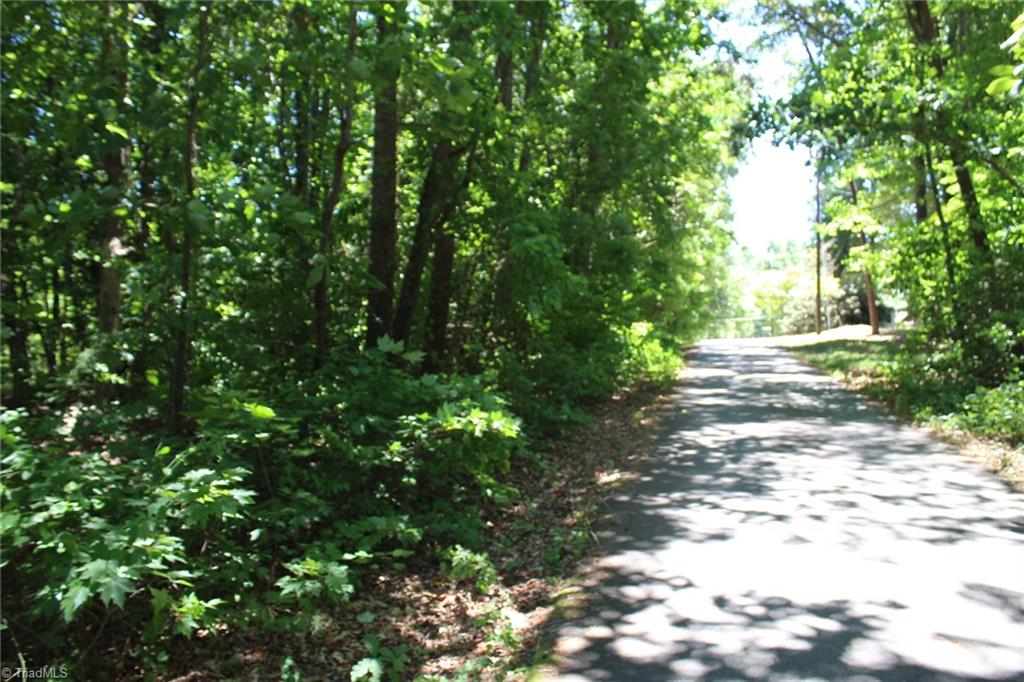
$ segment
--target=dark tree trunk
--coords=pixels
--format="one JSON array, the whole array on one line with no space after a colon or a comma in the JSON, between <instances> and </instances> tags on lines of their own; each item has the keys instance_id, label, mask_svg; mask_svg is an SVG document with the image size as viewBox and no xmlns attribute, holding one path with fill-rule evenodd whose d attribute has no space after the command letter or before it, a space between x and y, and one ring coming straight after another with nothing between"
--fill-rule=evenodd
<instances>
[{"instance_id":1,"label":"dark tree trunk","mask_svg":"<svg viewBox=\"0 0 1024 682\"><path fill-rule=\"evenodd\" d=\"M188 326L188 310L191 293L191 267L194 227L186 222L183 238L180 283L181 301L178 312L178 325L175 331L175 347L171 386L171 404L170 423L172 434L181 435L184 430L183 417L190 342ZM195 196L196 187L195 170L195 159L197 152L197 137L199 94L199 79L207 61L207 39L210 5L206 4L199 7L200 15L197 34L198 40L196 60L188 85L189 96L185 146L185 199L190 202Z\"/></svg>"},{"instance_id":2,"label":"dark tree trunk","mask_svg":"<svg viewBox=\"0 0 1024 682\"><path fill-rule=\"evenodd\" d=\"M926 165L924 156L919 155L914 157L915 178L914 193L915 217L915 224L921 224L928 218L927 193L927 177Z\"/></svg>"},{"instance_id":3,"label":"dark tree trunk","mask_svg":"<svg viewBox=\"0 0 1024 682\"><path fill-rule=\"evenodd\" d=\"M64 319L65 309L67 305L66 298L62 300L62 295L65 290L65 284L61 277L61 267L55 264L53 268L53 294L52 311L53 325L56 336L57 351L58 355L57 361L59 367L66 366L67 360L66 337L64 331Z\"/></svg>"},{"instance_id":4,"label":"dark tree trunk","mask_svg":"<svg viewBox=\"0 0 1024 682\"><path fill-rule=\"evenodd\" d=\"M378 58L375 69L379 89L375 99L372 162L369 259L369 273L373 281L368 292L366 347L375 347L378 339L389 332L392 324L397 231L396 216L397 152L398 117L397 104L397 85L400 69L400 59L383 55ZM391 3L394 12L390 21L387 13L374 9L377 14L377 45L384 48L392 42L397 31L394 23L403 13L404 3Z\"/></svg>"},{"instance_id":5,"label":"dark tree trunk","mask_svg":"<svg viewBox=\"0 0 1024 682\"><path fill-rule=\"evenodd\" d=\"M435 371L442 368L448 353L447 342L447 330L452 288L451 286L455 247L455 237L451 232L441 229L436 233L432 269L428 315L426 370Z\"/></svg>"},{"instance_id":6,"label":"dark tree trunk","mask_svg":"<svg viewBox=\"0 0 1024 682\"><path fill-rule=\"evenodd\" d=\"M952 325L954 337L963 337L964 327L961 319L963 310L959 302L958 289L956 285L956 270L950 235L950 228L943 211L943 203L933 166L930 145L925 145L925 170L932 189L935 206L936 216L939 222L947 284L947 296L953 315Z\"/></svg>"},{"instance_id":7,"label":"dark tree trunk","mask_svg":"<svg viewBox=\"0 0 1024 682\"><path fill-rule=\"evenodd\" d=\"M66 254L64 267L66 283L69 291L74 313L73 318L73 336L75 344L80 351L87 346L87 331L88 327L85 306L85 297L82 292L87 283L80 281L76 282L74 262L70 249Z\"/></svg>"},{"instance_id":8,"label":"dark tree trunk","mask_svg":"<svg viewBox=\"0 0 1024 682\"><path fill-rule=\"evenodd\" d=\"M318 370L324 366L330 351L329 325L330 315L330 307L328 297L328 284L333 260L334 224L334 212L340 200L345 170L345 158L352 143L352 102L348 99L339 107L340 125L339 138L334 150L333 165L330 188L323 201L320 218L320 239L319 248L321 259L322 274L314 289L315 327L315 365ZM356 44L358 7L354 2L350 7L349 21L348 52L349 60L353 58Z\"/></svg>"},{"instance_id":9,"label":"dark tree trunk","mask_svg":"<svg viewBox=\"0 0 1024 682\"><path fill-rule=\"evenodd\" d=\"M495 70L499 85L498 101L503 106L506 111L510 111L512 107L513 97L513 69L514 63L511 53L506 50L499 54Z\"/></svg>"},{"instance_id":10,"label":"dark tree trunk","mask_svg":"<svg viewBox=\"0 0 1024 682\"><path fill-rule=\"evenodd\" d=\"M878 335L880 332L879 316L877 306L876 295L872 277L868 269L865 267L864 277L869 319L872 335ZM852 202L856 207L858 199L858 193L855 181L851 181L850 185L852 198ZM865 233L860 231L859 236L860 244L866 248L868 243Z\"/></svg>"},{"instance_id":11,"label":"dark tree trunk","mask_svg":"<svg viewBox=\"0 0 1024 682\"><path fill-rule=\"evenodd\" d=\"M427 354L426 370L437 370L443 365L447 352L447 329L452 289L451 284L455 250L455 234L446 227L457 206L461 192L468 186L472 169L473 143L455 150L453 141L443 142L438 146L444 148L438 158L439 164L435 179L437 183L437 202L427 210L427 216L439 215L432 229L434 246L427 320ZM455 2L454 10L461 21L456 24L450 40L453 49L456 53L463 52L472 29L467 19L475 10L470 2ZM461 183L456 179L455 174L459 157L467 151L469 156Z\"/></svg>"},{"instance_id":12,"label":"dark tree trunk","mask_svg":"<svg viewBox=\"0 0 1024 682\"><path fill-rule=\"evenodd\" d=\"M421 279L428 258L432 234L447 222L454 207L454 197L456 190L455 174L460 151L454 149L450 139L441 139L434 148L430 164L420 192L417 221L403 277L391 333L395 340L405 340L408 336L415 311Z\"/></svg>"},{"instance_id":13,"label":"dark tree trunk","mask_svg":"<svg viewBox=\"0 0 1024 682\"><path fill-rule=\"evenodd\" d=\"M28 327L22 318L18 293L18 282L8 276L2 276L2 284L4 304L7 309L4 313L4 321L10 331L8 342L10 355L9 372L11 379L12 390L10 396L4 396L3 405L9 407L20 407L28 405L32 400L31 371L28 344Z\"/></svg>"},{"instance_id":14,"label":"dark tree trunk","mask_svg":"<svg viewBox=\"0 0 1024 682\"><path fill-rule=\"evenodd\" d=\"M968 231L971 241L980 252L986 254L990 251L984 221L976 191L962 151L955 144L951 151L951 156L954 166L954 171L960 191L968 221Z\"/></svg>"},{"instance_id":15,"label":"dark tree trunk","mask_svg":"<svg viewBox=\"0 0 1024 682\"><path fill-rule=\"evenodd\" d=\"M523 109L529 112L539 90L541 60L547 25L547 17L549 10L549 6L546 1L537 3L521 3L517 6L522 13L529 13L531 49L525 68L523 102ZM521 152L519 162L519 172L526 172L531 164L531 148L529 140L525 140Z\"/></svg>"}]
</instances>

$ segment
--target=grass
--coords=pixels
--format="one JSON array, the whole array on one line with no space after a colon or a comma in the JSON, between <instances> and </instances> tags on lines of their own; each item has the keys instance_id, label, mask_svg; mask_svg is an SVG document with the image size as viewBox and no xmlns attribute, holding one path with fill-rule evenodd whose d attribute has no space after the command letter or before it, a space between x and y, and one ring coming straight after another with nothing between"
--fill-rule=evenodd
<instances>
[{"instance_id":1,"label":"grass","mask_svg":"<svg viewBox=\"0 0 1024 682\"><path fill-rule=\"evenodd\" d=\"M819 342L789 349L806 362L825 371L845 375L858 375L880 377L883 364L895 360L898 349L898 341L891 339L879 341L870 341L862 339L843 339Z\"/></svg>"},{"instance_id":2,"label":"grass","mask_svg":"<svg viewBox=\"0 0 1024 682\"><path fill-rule=\"evenodd\" d=\"M819 341L812 337L796 338L781 344L806 363L831 374L847 385L873 399L883 402L902 419L926 428L984 464L1017 489L1024 490L1024 382L1009 382L991 390L952 382L920 369L928 366L928 357L914 353L899 334L882 337L840 338Z\"/></svg>"}]
</instances>

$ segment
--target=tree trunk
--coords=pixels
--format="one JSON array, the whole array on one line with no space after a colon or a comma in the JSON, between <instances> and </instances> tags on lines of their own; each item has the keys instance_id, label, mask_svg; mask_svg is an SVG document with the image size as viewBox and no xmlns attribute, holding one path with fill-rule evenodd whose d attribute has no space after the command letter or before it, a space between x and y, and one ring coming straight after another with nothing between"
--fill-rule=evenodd
<instances>
[{"instance_id":1,"label":"tree trunk","mask_svg":"<svg viewBox=\"0 0 1024 682\"><path fill-rule=\"evenodd\" d=\"M506 112L511 110L513 99L513 71L514 63L511 53L507 50L500 52L497 60L495 71L499 86L498 101L502 105Z\"/></svg>"},{"instance_id":2,"label":"tree trunk","mask_svg":"<svg viewBox=\"0 0 1024 682\"><path fill-rule=\"evenodd\" d=\"M442 368L448 352L447 343L447 330L452 289L451 285L455 246L455 235L443 228L436 233L432 269L428 315L427 357L425 367L429 371L436 371Z\"/></svg>"},{"instance_id":3,"label":"tree trunk","mask_svg":"<svg viewBox=\"0 0 1024 682\"><path fill-rule=\"evenodd\" d=\"M351 92L339 109L340 125L339 138L334 150L333 165L330 188L323 201L320 218L320 235L319 250L322 261L320 265L322 274L314 289L315 326L315 366L318 370L324 366L330 351L329 325L330 315L330 307L328 297L328 284L333 258L334 226L334 212L339 202L345 173L344 161L348 151L352 144L352 115ZM349 17L348 54L350 61L354 56L357 34L357 4L351 3Z\"/></svg>"},{"instance_id":4,"label":"tree trunk","mask_svg":"<svg viewBox=\"0 0 1024 682\"><path fill-rule=\"evenodd\" d=\"M541 57L547 28L548 2L521 3L516 6L521 12L530 12L530 26L531 52L526 64L524 82L523 107L525 111L529 112L539 90ZM523 143L519 161L519 170L522 174L529 169L532 159L530 140L526 139Z\"/></svg>"},{"instance_id":5,"label":"tree trunk","mask_svg":"<svg viewBox=\"0 0 1024 682\"><path fill-rule=\"evenodd\" d=\"M872 335L879 335L880 331L879 317L874 286L870 272L865 269L865 281L868 309L870 326ZM861 233L861 237L862 243L866 244L865 235Z\"/></svg>"},{"instance_id":6,"label":"tree trunk","mask_svg":"<svg viewBox=\"0 0 1024 682\"><path fill-rule=\"evenodd\" d=\"M872 335L878 335L880 331L879 316L877 306L876 295L872 277L868 268L865 266L864 277L866 294L870 327ZM857 189L855 180L850 182L853 205L857 206ZM860 244L866 248L868 244L866 236L862 230L859 234Z\"/></svg>"},{"instance_id":7,"label":"tree trunk","mask_svg":"<svg viewBox=\"0 0 1024 682\"><path fill-rule=\"evenodd\" d=\"M295 122L294 133L295 159L296 175L293 192L298 197L308 200L310 176L309 146L310 142L309 105L306 100L307 93L312 94L309 75L303 67L299 87L293 92L293 101ZM300 4L294 7L291 16L294 32L294 37L298 45L307 45L309 40L307 33L308 16L305 8Z\"/></svg>"},{"instance_id":8,"label":"tree trunk","mask_svg":"<svg viewBox=\"0 0 1024 682\"><path fill-rule=\"evenodd\" d=\"M933 166L930 145L925 145L925 170L931 185L935 204L936 215L939 221L947 283L947 298L951 308L953 320L953 337L963 336L963 325L961 321L961 307L958 300L958 288L956 284L956 271L950 236L950 228L945 218L943 210L943 203Z\"/></svg>"},{"instance_id":9,"label":"tree trunk","mask_svg":"<svg viewBox=\"0 0 1024 682\"><path fill-rule=\"evenodd\" d=\"M121 204L125 182L125 172L130 152L127 142L105 154L102 159L102 164L107 177L107 185L117 190L105 203L105 212L100 231L100 246L102 261L98 284L98 306L97 313L99 329L104 333L113 333L119 326L121 273L116 261L122 254L122 221L117 211ZM122 16L119 20L116 14L119 5L110 2L107 7L108 18L112 25L104 40L104 60L111 70L117 86L112 97L117 103L117 112L123 112L128 83L127 60L128 45L119 33L127 28L115 26L118 21L127 23L128 3L121 4Z\"/></svg>"},{"instance_id":10,"label":"tree trunk","mask_svg":"<svg viewBox=\"0 0 1024 682\"><path fill-rule=\"evenodd\" d=\"M821 176L820 165L816 170L815 200L816 204L815 218L816 222L815 231L815 237L816 289L815 318L815 324L816 334L821 334L822 330L822 289L821 282L822 260L822 239L818 229L822 221L820 184Z\"/></svg>"},{"instance_id":11,"label":"tree trunk","mask_svg":"<svg viewBox=\"0 0 1024 682\"><path fill-rule=\"evenodd\" d=\"M438 141L433 151L429 168L421 190L416 229L401 287L392 330L393 337L397 340L408 339L423 270L428 256L430 241L434 240L436 250L445 239L442 233L454 210L462 187L456 177L457 168L460 157L468 150L469 146L457 147L452 139L443 136ZM458 50L472 33L468 23L462 22L451 32L450 43L453 50ZM473 11L467 2L455 2L454 11L461 19ZM449 268L447 275L449 291L451 259L441 256L440 264ZM442 244L441 249L450 249L453 257L454 251L454 241L449 245ZM432 278L431 293L433 297L434 287ZM439 263L436 252L434 265ZM428 317L433 318L433 313L428 310ZM433 337L429 329L427 335Z\"/></svg>"},{"instance_id":12,"label":"tree trunk","mask_svg":"<svg viewBox=\"0 0 1024 682\"><path fill-rule=\"evenodd\" d=\"M175 347L171 386L171 432L178 436L183 433L183 412L190 342L188 330L188 309L191 293L191 267L194 226L186 222L183 236L180 287L180 301L178 313L178 326L175 332ZM199 94L199 79L207 61L207 39L210 5L204 4L199 7L200 15L197 35L198 41L195 65L187 85L189 93L185 148L185 198L188 203L196 196L195 159L197 151L197 137Z\"/></svg>"},{"instance_id":13,"label":"tree trunk","mask_svg":"<svg viewBox=\"0 0 1024 682\"><path fill-rule=\"evenodd\" d=\"M20 407L28 405L32 398L31 375L31 366L28 347L28 329L23 318L23 304L18 293L18 281L9 273L0 275L0 286L4 303L4 322L10 332L8 338L9 356L9 372L11 379L12 390L10 396L4 396L3 405L10 407Z\"/></svg>"},{"instance_id":14,"label":"tree trunk","mask_svg":"<svg viewBox=\"0 0 1024 682\"><path fill-rule=\"evenodd\" d=\"M971 241L980 252L987 255L990 250L987 238L985 225L979 202L971 175L966 165L966 161L963 154L958 145L953 145L950 150L955 174L968 219L968 231Z\"/></svg>"},{"instance_id":15,"label":"tree trunk","mask_svg":"<svg viewBox=\"0 0 1024 682\"><path fill-rule=\"evenodd\" d=\"M378 339L389 331L392 325L397 228L396 218L397 150L398 119L397 102L397 85L400 69L400 58L384 55L378 57L375 70L376 79L380 86L375 99L372 163L369 260L369 273L373 281L368 292L366 343L367 348L375 347ZM404 2L390 4L393 10L392 19L377 7L373 8L377 15L377 45L384 51L390 46L399 30L398 18L404 14Z\"/></svg>"},{"instance_id":16,"label":"tree trunk","mask_svg":"<svg viewBox=\"0 0 1024 682\"><path fill-rule=\"evenodd\" d=\"M420 192L417 221L403 278L391 332L393 339L401 340L408 339L422 275L428 258L432 234L446 223L454 209L455 179L456 167L461 150L454 149L451 140L443 137L435 146L429 167Z\"/></svg>"},{"instance_id":17,"label":"tree trunk","mask_svg":"<svg viewBox=\"0 0 1024 682\"><path fill-rule=\"evenodd\" d=\"M987 258L989 250L985 225L971 175L966 165L966 156L963 143L960 139L949 139L950 158L954 165L955 174L968 219L968 229L969 235L976 248ZM939 34L939 28L934 16L931 12L928 0L914 0L907 5L909 24L917 42L920 46L931 47ZM945 108L936 107L936 116L943 131L948 130L955 135L955 130L948 112ZM957 17L957 26L951 36L954 40L954 52L959 46L955 41L962 41L966 30L965 17L961 11ZM944 75L947 62L941 52L935 50L931 62L939 79Z\"/></svg>"}]
</instances>

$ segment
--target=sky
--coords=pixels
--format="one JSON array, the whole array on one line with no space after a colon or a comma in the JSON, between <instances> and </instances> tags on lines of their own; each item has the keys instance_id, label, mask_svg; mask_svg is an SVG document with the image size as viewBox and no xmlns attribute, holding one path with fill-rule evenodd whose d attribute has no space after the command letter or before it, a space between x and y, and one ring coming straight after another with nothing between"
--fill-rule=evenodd
<instances>
[{"instance_id":1,"label":"sky","mask_svg":"<svg viewBox=\"0 0 1024 682\"><path fill-rule=\"evenodd\" d=\"M739 246L745 246L755 253L763 253L769 241L785 242L791 239L800 242L810 239L814 208L814 177L812 167L808 165L810 150L802 145L793 150L786 146L774 147L769 133L754 140L745 158L740 161L737 174L729 182L733 216L731 226ZM798 57L799 43L792 39L760 54L757 64L748 69L760 87L760 92L774 100L783 96L789 91L789 79L795 71L791 65ZM732 18L713 27L717 38L730 40L744 55L753 53L751 46L761 30L752 10L753 2L735 2L729 5Z\"/></svg>"}]
</instances>

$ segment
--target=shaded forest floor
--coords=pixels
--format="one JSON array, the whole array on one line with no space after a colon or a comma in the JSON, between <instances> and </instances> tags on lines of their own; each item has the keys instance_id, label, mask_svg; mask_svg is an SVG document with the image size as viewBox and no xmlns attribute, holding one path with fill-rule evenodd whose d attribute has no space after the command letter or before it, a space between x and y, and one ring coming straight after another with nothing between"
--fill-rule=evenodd
<instances>
[{"instance_id":1,"label":"shaded forest floor","mask_svg":"<svg viewBox=\"0 0 1024 682\"><path fill-rule=\"evenodd\" d=\"M483 589L468 580L452 580L431 557L411 558L404 570L387 570L359 590L356 600L317 615L306 634L270 636L256 631L179 641L161 680L179 682L207 680L351 680L351 670L369 657L379 662L384 679L519 679L547 655L549 623L555 613L555 604L581 560L596 549L592 525L602 504L617 486L629 480L654 434L657 411L665 392L650 384L638 385L592 407L589 422L556 439L542 444L535 461L518 460L508 482L522 493L510 507L485 510L488 534L481 549L497 570L498 582Z\"/></svg>"},{"instance_id":2,"label":"shaded forest floor","mask_svg":"<svg viewBox=\"0 0 1024 682\"><path fill-rule=\"evenodd\" d=\"M960 397L957 407L950 409L950 386L904 386L892 370L898 355L904 349L900 332L871 337L868 325L854 325L824 332L821 336L808 334L779 337L770 340L772 344L785 348L807 363L830 374L867 397L883 404L901 418L925 429L981 463L1017 490L1024 491L1024 443L1020 440L1019 423L1024 417L1016 412L1018 407L1010 400L973 401ZM1010 412L1010 420L1001 420L997 428L990 428L996 413Z\"/></svg>"}]
</instances>

